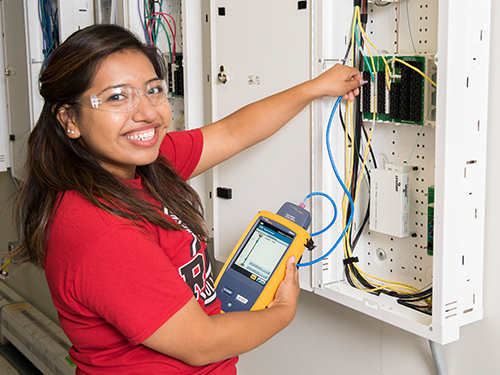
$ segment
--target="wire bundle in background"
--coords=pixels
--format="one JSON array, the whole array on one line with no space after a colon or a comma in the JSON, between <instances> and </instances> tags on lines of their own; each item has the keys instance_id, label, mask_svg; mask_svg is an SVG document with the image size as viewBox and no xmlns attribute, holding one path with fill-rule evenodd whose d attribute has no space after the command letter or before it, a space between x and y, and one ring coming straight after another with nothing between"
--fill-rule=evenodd
<instances>
[{"instance_id":1,"label":"wire bundle in background","mask_svg":"<svg viewBox=\"0 0 500 375\"><path fill-rule=\"evenodd\" d=\"M52 53L59 45L59 27L57 10L58 9L54 10L51 0L38 0L38 9L39 21L41 26L43 39L43 50L44 60L40 71L44 69L48 58Z\"/></svg>"},{"instance_id":2,"label":"wire bundle in background","mask_svg":"<svg viewBox=\"0 0 500 375\"><path fill-rule=\"evenodd\" d=\"M157 45L159 35L162 30L167 40L171 61L171 63L175 63L176 53L177 26L174 17L167 13L163 12L163 0L158 2L149 0L144 0L142 12L141 11L141 0L138 0L138 9L142 24L146 41L151 45ZM155 8L155 4L158 4L158 12ZM166 31L168 27L169 32Z\"/></svg>"}]
</instances>

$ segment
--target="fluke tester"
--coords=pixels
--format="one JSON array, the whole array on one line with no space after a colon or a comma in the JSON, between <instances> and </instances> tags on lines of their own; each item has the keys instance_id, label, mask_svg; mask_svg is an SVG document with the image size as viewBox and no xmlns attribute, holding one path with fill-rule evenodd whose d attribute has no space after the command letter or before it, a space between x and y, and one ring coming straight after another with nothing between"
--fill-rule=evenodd
<instances>
[{"instance_id":1,"label":"fluke tester","mask_svg":"<svg viewBox=\"0 0 500 375\"><path fill-rule=\"evenodd\" d=\"M305 248L311 245L310 235L306 230L310 223L311 219L309 212L302 208L287 201L276 214L266 211L262 211L257 214L247 228L230 255L219 275L215 283L217 295L222 304L221 308L223 312L257 310L266 308L274 298L277 289L285 274L286 260L294 254L298 262Z\"/></svg>"}]
</instances>

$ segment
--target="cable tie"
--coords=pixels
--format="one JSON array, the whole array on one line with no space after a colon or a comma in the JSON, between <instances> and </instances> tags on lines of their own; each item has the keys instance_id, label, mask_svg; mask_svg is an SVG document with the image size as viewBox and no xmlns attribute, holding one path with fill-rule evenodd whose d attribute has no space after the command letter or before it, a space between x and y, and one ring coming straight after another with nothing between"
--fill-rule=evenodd
<instances>
[{"instance_id":1,"label":"cable tie","mask_svg":"<svg viewBox=\"0 0 500 375\"><path fill-rule=\"evenodd\" d=\"M347 258L343 260L343 264L345 265L349 265L350 264L359 262L359 258L357 257L349 257L351 258Z\"/></svg>"}]
</instances>

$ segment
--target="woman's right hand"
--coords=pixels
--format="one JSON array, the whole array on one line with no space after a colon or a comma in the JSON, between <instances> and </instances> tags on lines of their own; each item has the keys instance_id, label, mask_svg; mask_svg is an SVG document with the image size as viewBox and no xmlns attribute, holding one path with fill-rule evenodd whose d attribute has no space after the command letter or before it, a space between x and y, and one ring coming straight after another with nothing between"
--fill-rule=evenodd
<instances>
[{"instance_id":1,"label":"woman's right hand","mask_svg":"<svg viewBox=\"0 0 500 375\"><path fill-rule=\"evenodd\" d=\"M295 256L291 256L287 261L286 266L285 276L277 290L274 300L268 306L269 309L280 308L284 310L284 319L283 323L287 325L292 321L295 315L300 289L298 273L298 270L295 264L296 260Z\"/></svg>"},{"instance_id":2,"label":"woman's right hand","mask_svg":"<svg viewBox=\"0 0 500 375\"><path fill-rule=\"evenodd\" d=\"M333 67L324 72L311 81L315 84L315 89L319 96L327 96L334 97L343 96L343 98L353 102L355 98L359 93L359 88L363 83L361 73L355 68L339 64L335 64Z\"/></svg>"}]
</instances>

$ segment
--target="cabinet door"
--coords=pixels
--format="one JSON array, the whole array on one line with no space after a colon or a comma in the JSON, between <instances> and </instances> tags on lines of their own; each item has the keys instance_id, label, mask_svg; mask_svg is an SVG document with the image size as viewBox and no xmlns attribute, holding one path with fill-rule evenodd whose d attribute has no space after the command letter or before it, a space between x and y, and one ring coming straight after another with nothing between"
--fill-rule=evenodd
<instances>
[{"instance_id":1,"label":"cabinet door","mask_svg":"<svg viewBox=\"0 0 500 375\"><path fill-rule=\"evenodd\" d=\"M310 10L309 3L285 0L273 1L259 0L233 1L215 0L211 2L212 121L218 120L247 104L285 89L310 78L311 73ZM274 136L214 168L212 189L214 244L216 260L225 261L241 235L255 214L261 210L276 212L286 200L298 204L310 191L310 123L311 111L309 106ZM231 190L231 199L216 196L218 187Z\"/></svg>"},{"instance_id":2,"label":"cabinet door","mask_svg":"<svg viewBox=\"0 0 500 375\"><path fill-rule=\"evenodd\" d=\"M2 2L4 16L3 21L6 81L8 114L10 126L9 133L11 138L12 171L14 176L19 178L24 161L26 157L26 144L30 131L29 85L27 72L28 70L28 56L26 47L24 2L11 0Z\"/></svg>"}]
</instances>

